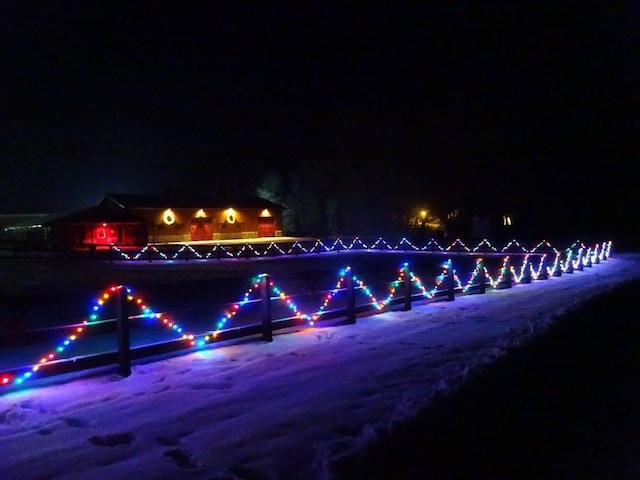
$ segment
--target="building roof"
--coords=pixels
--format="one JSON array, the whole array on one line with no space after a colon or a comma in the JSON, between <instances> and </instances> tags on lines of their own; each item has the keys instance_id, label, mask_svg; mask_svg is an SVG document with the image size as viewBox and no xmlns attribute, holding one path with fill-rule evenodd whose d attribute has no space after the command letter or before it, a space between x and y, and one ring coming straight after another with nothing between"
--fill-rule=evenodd
<instances>
[{"instance_id":1,"label":"building roof","mask_svg":"<svg viewBox=\"0 0 640 480\"><path fill-rule=\"evenodd\" d=\"M131 209L149 208L154 209L179 208L235 208L284 209L282 206L259 197L241 197L234 199L201 199L177 198L166 196L127 194L106 194L98 205L68 214L52 217L41 224L45 225L67 223L81 224L110 223L116 222L121 223L146 223L147 221L131 213Z\"/></svg>"},{"instance_id":2,"label":"building roof","mask_svg":"<svg viewBox=\"0 0 640 480\"><path fill-rule=\"evenodd\" d=\"M255 208L284 209L283 206L259 197L248 197L226 198L213 197L209 198L200 196L196 197L191 197L163 195L125 194L106 194L98 206L114 205L124 209L135 208L193 208L197 209L202 208Z\"/></svg>"},{"instance_id":3,"label":"building roof","mask_svg":"<svg viewBox=\"0 0 640 480\"><path fill-rule=\"evenodd\" d=\"M146 223L146 220L131 214L126 210L121 208L110 208L98 205L66 215L54 218L44 223L45 225L67 223L79 224L112 223Z\"/></svg>"}]
</instances>

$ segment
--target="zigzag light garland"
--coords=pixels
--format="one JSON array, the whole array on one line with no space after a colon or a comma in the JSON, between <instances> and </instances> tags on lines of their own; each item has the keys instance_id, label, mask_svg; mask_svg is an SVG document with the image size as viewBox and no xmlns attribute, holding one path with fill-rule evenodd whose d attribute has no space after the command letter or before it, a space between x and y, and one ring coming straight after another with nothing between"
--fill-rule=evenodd
<instances>
[{"instance_id":1,"label":"zigzag light garland","mask_svg":"<svg viewBox=\"0 0 640 480\"><path fill-rule=\"evenodd\" d=\"M55 349L45 354L27 370L15 377L8 374L4 374L0 375L0 385L7 385L9 384L20 385L26 380L33 377L40 369L59 360L61 355L72 346L78 340L89 331L91 327L106 321L100 319L100 313L106 303L123 289L127 295L127 301L132 303L138 307L141 313L136 316L129 316L129 318L150 318L160 320L162 324L187 340L190 336L183 333L183 329L179 325L165 317L160 313L153 312L146 304L142 298L134 295L131 288L123 286L112 286L102 292L98 297L95 303L91 308L91 312L87 319L83 320L79 326L73 326L72 333L63 339Z\"/></svg>"},{"instance_id":2,"label":"zigzag light garland","mask_svg":"<svg viewBox=\"0 0 640 480\"><path fill-rule=\"evenodd\" d=\"M263 250L249 243L244 244L235 252L221 244L215 244L207 253L201 253L188 243L183 244L176 252L171 255L166 254L155 245L147 245L135 254L129 254L113 243L110 247L119 258L126 260L151 260L155 257L160 260L168 261L192 258L203 260L215 259L254 258L278 255L299 255L335 252L364 251L372 252L389 251L409 251L431 253L541 253L543 252L558 254L561 253L546 240L541 241L529 251L516 240L512 240L501 249L496 248L489 240L484 239L471 249L459 238L446 247L442 247L435 239L431 239L427 244L421 247L414 244L406 238L402 238L396 245L392 245L380 237L370 245L365 244L359 237L354 237L348 244L338 238L329 246L318 238L310 249L304 246L300 241L296 241L287 248L283 248L274 242L270 242ZM611 241L596 245L590 250L591 262L605 258L609 255L611 247ZM568 250L574 251L587 248L579 241L573 244Z\"/></svg>"},{"instance_id":3,"label":"zigzag light garland","mask_svg":"<svg viewBox=\"0 0 640 480\"><path fill-rule=\"evenodd\" d=\"M293 317L313 326L327 310L332 300L345 290L346 275L351 275L356 289L364 294L376 310L382 310L390 304L396 295L398 286L405 281L405 275L409 275L412 286L416 288L424 298L432 299L441 291L445 278L451 273L453 277L455 290L467 294L476 283L481 272L486 282L495 289L504 281L508 272L516 285L529 278L542 279L590 266L605 260L610 256L612 243L596 244L594 248L587 248L580 242L576 242L563 253L544 240L523 257L519 273L509 263L509 256L505 256L497 277L493 278L484 264L482 258L478 258L467 283L463 286L450 258L443 264L441 274L436 278L434 286L428 291L417 276L409 270L408 263L403 264L398 277L389 284L389 295L383 300L378 300L369 287L354 275L350 267L341 270L335 287L326 294L318 310L310 314L301 311L290 296L283 291L271 280L269 285L277 301L283 302L293 313ZM259 289L263 274L252 280L252 285L245 293L242 300L233 304L219 319L213 332L198 335L185 332L182 327L162 314L153 312L142 298L135 295L128 286L112 286L102 292L92 307L88 318L72 328L72 332L53 350L41 356L39 360L20 374L0 374L0 385L19 385L31 378L48 365L62 360L61 355L67 350L93 326L108 320L100 320L100 314L104 305L116 294L125 289L126 299L140 309L140 314L129 318L150 318L158 320L170 330L188 342L184 347L199 347L215 341L221 331L225 329L229 320L236 316L246 304L256 301L249 297ZM362 241L356 240L348 247L337 239L331 248L379 248L392 249L384 240L378 239L371 247L367 247ZM468 252L472 251L458 239L450 246L449 251L456 249ZM308 253L318 248L328 249L319 240L310 251L298 243L298 247ZM475 250L496 250L489 242L481 242ZM512 241L502 251L514 249L526 252L517 242ZM397 247L418 249L404 238ZM173 257L186 250L196 253L190 246L184 245ZM554 254L552 265L545 265L548 253ZM267 249L283 251L273 242ZM531 257L538 257L537 268L531 263ZM441 248L435 243L429 243L428 248ZM152 245L150 250L163 255ZM143 249L140 255L147 251Z\"/></svg>"}]
</instances>

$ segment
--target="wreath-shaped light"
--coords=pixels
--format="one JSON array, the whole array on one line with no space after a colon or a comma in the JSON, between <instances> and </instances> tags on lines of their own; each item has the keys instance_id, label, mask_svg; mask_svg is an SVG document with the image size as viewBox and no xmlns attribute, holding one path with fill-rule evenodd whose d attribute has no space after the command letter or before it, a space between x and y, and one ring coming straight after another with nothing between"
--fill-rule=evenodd
<instances>
[{"instance_id":1,"label":"wreath-shaped light","mask_svg":"<svg viewBox=\"0 0 640 480\"><path fill-rule=\"evenodd\" d=\"M163 214L163 222L167 225L171 225L175 223L175 216L174 212L170 209L166 209Z\"/></svg>"},{"instance_id":2,"label":"wreath-shaped light","mask_svg":"<svg viewBox=\"0 0 640 480\"><path fill-rule=\"evenodd\" d=\"M236 218L234 209L230 208L225 211L226 217L226 222L230 224L232 224L236 222Z\"/></svg>"}]
</instances>

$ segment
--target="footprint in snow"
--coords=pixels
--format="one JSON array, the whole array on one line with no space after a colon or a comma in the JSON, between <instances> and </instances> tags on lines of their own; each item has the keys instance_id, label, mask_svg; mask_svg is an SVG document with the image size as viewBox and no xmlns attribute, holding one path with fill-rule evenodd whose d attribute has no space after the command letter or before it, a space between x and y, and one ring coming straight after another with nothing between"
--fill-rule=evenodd
<instances>
[{"instance_id":1,"label":"footprint in snow","mask_svg":"<svg viewBox=\"0 0 640 480\"><path fill-rule=\"evenodd\" d=\"M337 434L349 437L357 437L360 433L358 428L351 426L343 424L338 424L331 428L331 431Z\"/></svg>"},{"instance_id":2,"label":"footprint in snow","mask_svg":"<svg viewBox=\"0 0 640 480\"><path fill-rule=\"evenodd\" d=\"M231 382L219 381L217 382L203 382L192 384L191 388L195 390L226 390L230 389L235 385Z\"/></svg>"},{"instance_id":3,"label":"footprint in snow","mask_svg":"<svg viewBox=\"0 0 640 480\"><path fill-rule=\"evenodd\" d=\"M100 446L113 447L121 445L127 446L130 445L134 438L135 438L133 434L129 432L120 433L105 435L103 436L97 435L90 437L89 440L93 445Z\"/></svg>"},{"instance_id":4,"label":"footprint in snow","mask_svg":"<svg viewBox=\"0 0 640 480\"><path fill-rule=\"evenodd\" d=\"M183 449L173 449L167 450L164 454L164 456L170 459L174 464L180 468L187 469L194 469L198 467L198 464L196 463L194 455Z\"/></svg>"},{"instance_id":5,"label":"footprint in snow","mask_svg":"<svg viewBox=\"0 0 640 480\"><path fill-rule=\"evenodd\" d=\"M177 446L180 445L181 441L179 438L169 437L160 436L155 438L156 443L159 445L167 447Z\"/></svg>"},{"instance_id":6,"label":"footprint in snow","mask_svg":"<svg viewBox=\"0 0 640 480\"><path fill-rule=\"evenodd\" d=\"M35 401L33 399L29 399L20 402L19 405L22 408L29 409L33 409Z\"/></svg>"},{"instance_id":7,"label":"footprint in snow","mask_svg":"<svg viewBox=\"0 0 640 480\"><path fill-rule=\"evenodd\" d=\"M88 426L88 423L82 419L74 417L67 417L62 420L69 426L75 428L83 428Z\"/></svg>"}]
</instances>

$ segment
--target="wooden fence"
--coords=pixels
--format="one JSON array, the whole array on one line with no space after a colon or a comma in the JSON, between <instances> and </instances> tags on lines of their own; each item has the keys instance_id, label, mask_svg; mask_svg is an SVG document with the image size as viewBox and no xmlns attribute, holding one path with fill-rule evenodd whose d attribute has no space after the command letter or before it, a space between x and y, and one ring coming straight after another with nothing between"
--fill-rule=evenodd
<instances>
[{"instance_id":1,"label":"wooden fence","mask_svg":"<svg viewBox=\"0 0 640 480\"><path fill-rule=\"evenodd\" d=\"M131 375L131 362L137 359L183 354L213 345L249 337L255 337L268 342L272 340L274 332L322 325L353 324L358 317L393 310L410 310L415 302L453 301L457 295L483 294L489 289L501 289L565 274L571 274L605 260L611 255L611 243L587 248L583 245L563 252L555 250L553 256L543 249L506 254L495 251L482 254L478 252L457 252L473 254L475 262L473 270L467 273L468 281L463 283L450 257L444 264L431 289L427 290L407 264L401 265L397 279L389 283L391 294L383 301L376 300L370 292L367 285L356 277L350 267L345 268L336 287L325 291L328 299L322 307L310 315L291 307L292 299L279 289L269 274L261 274L250 291L259 296L251 301L246 293L244 300L231 305L233 311L228 315L229 319L247 304L254 304L254 321L242 326L226 326L226 319L214 329L196 333L185 332L173 321L161 320L180 337L137 345L131 345L130 331L132 323L141 318L162 320L162 314L153 313L126 286L110 286L93 309L97 312L105 301L115 302L115 318L99 319L96 314L82 323L31 332L40 341L51 337L54 332L66 331L71 332L57 349L42 356L34 363L3 369L0 362L0 392L12 390L41 379L112 365L116 366L121 376ZM90 330L94 333L116 336L117 349L65 357L67 346ZM487 255L495 255L501 258L501 268L492 276L482 261ZM293 314L274 316L273 307L277 302L284 302ZM328 308L330 301L340 296L341 300L335 308ZM141 303L143 308L140 314L131 311L132 305L138 308ZM355 301L358 292L365 302ZM454 256L455 252L447 251L449 255Z\"/></svg>"}]
</instances>

